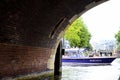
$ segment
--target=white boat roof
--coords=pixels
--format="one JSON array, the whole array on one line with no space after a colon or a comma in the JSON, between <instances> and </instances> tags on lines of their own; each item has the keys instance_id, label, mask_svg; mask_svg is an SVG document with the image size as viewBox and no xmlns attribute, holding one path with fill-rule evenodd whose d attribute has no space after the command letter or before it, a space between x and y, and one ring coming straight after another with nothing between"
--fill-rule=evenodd
<instances>
[{"instance_id":1,"label":"white boat roof","mask_svg":"<svg viewBox=\"0 0 120 80\"><path fill-rule=\"evenodd\" d=\"M77 50L82 51L85 49L83 48L67 48L69 49L65 49L65 51L79 51Z\"/></svg>"}]
</instances>

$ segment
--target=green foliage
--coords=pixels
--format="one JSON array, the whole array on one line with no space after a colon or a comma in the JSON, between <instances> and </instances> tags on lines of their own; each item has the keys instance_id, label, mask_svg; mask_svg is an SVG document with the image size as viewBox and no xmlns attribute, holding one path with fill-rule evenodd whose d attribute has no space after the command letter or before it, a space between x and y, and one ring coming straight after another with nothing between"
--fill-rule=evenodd
<instances>
[{"instance_id":1,"label":"green foliage","mask_svg":"<svg viewBox=\"0 0 120 80\"><path fill-rule=\"evenodd\" d=\"M118 43L120 43L120 31L117 32L119 33L115 34L115 37Z\"/></svg>"},{"instance_id":2,"label":"green foliage","mask_svg":"<svg viewBox=\"0 0 120 80\"><path fill-rule=\"evenodd\" d=\"M117 50L120 50L120 45L118 45L117 48Z\"/></svg>"},{"instance_id":3,"label":"green foliage","mask_svg":"<svg viewBox=\"0 0 120 80\"><path fill-rule=\"evenodd\" d=\"M80 47L78 48L82 47L86 47L90 46L90 43L89 42L91 38L91 35L88 30L81 17L79 18L75 21L73 23L68 29L65 34L65 39L66 39L70 42L70 46L73 47Z\"/></svg>"},{"instance_id":4,"label":"green foliage","mask_svg":"<svg viewBox=\"0 0 120 80\"><path fill-rule=\"evenodd\" d=\"M87 50L93 50L93 48L91 44L89 43L87 47L86 46Z\"/></svg>"},{"instance_id":5,"label":"green foliage","mask_svg":"<svg viewBox=\"0 0 120 80\"><path fill-rule=\"evenodd\" d=\"M115 33L115 37L117 41L117 50L120 50L120 29L117 33L116 35Z\"/></svg>"}]
</instances>

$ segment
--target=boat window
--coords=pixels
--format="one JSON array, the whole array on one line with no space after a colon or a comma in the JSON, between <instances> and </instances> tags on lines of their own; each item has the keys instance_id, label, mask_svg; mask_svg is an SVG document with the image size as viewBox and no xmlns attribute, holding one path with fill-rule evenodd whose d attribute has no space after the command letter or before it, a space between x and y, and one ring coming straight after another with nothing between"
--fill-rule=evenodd
<instances>
[{"instance_id":1,"label":"boat window","mask_svg":"<svg viewBox=\"0 0 120 80\"><path fill-rule=\"evenodd\" d=\"M76 52L72 52L72 56L76 56Z\"/></svg>"},{"instance_id":2,"label":"boat window","mask_svg":"<svg viewBox=\"0 0 120 80\"><path fill-rule=\"evenodd\" d=\"M65 52L65 56L68 56L68 52Z\"/></svg>"}]
</instances>

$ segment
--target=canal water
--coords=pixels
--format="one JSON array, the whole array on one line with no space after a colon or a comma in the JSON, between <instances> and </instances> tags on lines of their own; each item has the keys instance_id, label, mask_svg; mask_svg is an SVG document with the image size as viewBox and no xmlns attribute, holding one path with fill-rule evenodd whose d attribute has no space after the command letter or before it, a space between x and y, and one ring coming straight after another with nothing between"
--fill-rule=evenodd
<instances>
[{"instance_id":1,"label":"canal water","mask_svg":"<svg viewBox=\"0 0 120 80\"><path fill-rule=\"evenodd\" d=\"M62 79L60 80L120 80L119 78L120 76L120 58L116 59L112 62L112 64L111 65L97 66L72 66L68 65L70 66L66 65L68 66L62 66Z\"/></svg>"}]
</instances>

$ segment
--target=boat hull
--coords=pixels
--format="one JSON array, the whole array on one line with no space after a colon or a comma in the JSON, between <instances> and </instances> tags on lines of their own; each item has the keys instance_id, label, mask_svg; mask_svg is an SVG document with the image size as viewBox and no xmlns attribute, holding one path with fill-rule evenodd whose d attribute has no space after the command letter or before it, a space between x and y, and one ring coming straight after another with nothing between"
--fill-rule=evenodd
<instances>
[{"instance_id":1,"label":"boat hull","mask_svg":"<svg viewBox=\"0 0 120 80\"><path fill-rule=\"evenodd\" d=\"M65 65L92 65L90 66L95 65L108 65L112 63L116 58L117 57L110 57L106 58L107 57L103 58L98 57L100 58L81 58L77 59L63 58L62 60L62 64Z\"/></svg>"}]
</instances>

